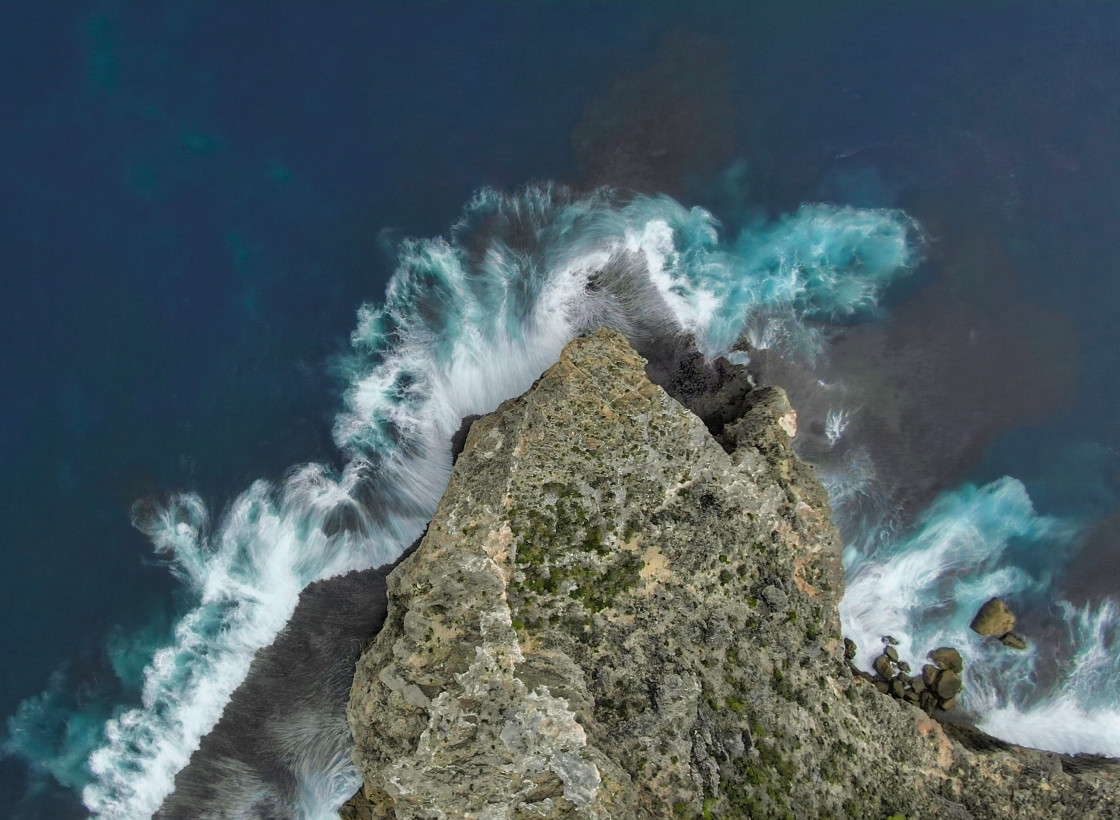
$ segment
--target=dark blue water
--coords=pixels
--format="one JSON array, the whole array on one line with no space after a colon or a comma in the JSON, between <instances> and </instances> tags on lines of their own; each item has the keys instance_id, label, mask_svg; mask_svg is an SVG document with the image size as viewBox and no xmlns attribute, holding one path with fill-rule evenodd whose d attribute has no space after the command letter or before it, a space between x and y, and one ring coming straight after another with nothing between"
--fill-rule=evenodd
<instances>
[{"instance_id":1,"label":"dark blue water","mask_svg":"<svg viewBox=\"0 0 1120 820\"><path fill-rule=\"evenodd\" d=\"M443 233L479 186L507 189L544 179L665 191L736 226L813 201L907 209L928 231L927 266L887 299L897 323L891 343L929 367L929 395L960 395L961 451L914 494L923 499L966 476L982 482L1010 473L1024 481L1038 510L1104 522L1056 585L1093 600L1120 589L1103 570L1118 565L1107 517L1114 509L1120 357L1120 233L1120 11L1106 4L844 4L721 5L434 3L238 3L45 2L0 5L4 90L0 97L0 384L1 499L0 711L9 716L57 676L57 697L101 720L116 703L135 704L140 669L112 667L129 642L161 643L186 602L128 517L133 501L192 488L218 509L252 481L309 460L339 461L330 437L341 386L331 374L362 302L381 298L399 236ZM9 816L28 785L27 765L11 756L0 764L0 812ZM43 772L35 778L60 816L82 814L72 794ZM67 729L52 707L38 739L41 761ZM80 782L81 759L51 765L68 786Z\"/></svg>"}]
</instances>

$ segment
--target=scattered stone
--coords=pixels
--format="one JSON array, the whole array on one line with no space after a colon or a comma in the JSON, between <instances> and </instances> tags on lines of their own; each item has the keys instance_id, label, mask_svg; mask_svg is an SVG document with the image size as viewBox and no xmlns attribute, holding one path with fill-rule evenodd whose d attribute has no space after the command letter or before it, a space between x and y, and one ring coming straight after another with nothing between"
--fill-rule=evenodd
<instances>
[{"instance_id":1,"label":"scattered stone","mask_svg":"<svg viewBox=\"0 0 1120 820\"><path fill-rule=\"evenodd\" d=\"M955 706L962 688L963 661L958 651L950 647L941 647L930 652L929 656L933 663L924 665L921 674L915 676L910 674L910 665L899 660L897 650L884 639L884 652L873 661L874 676L868 676L879 692L890 695L894 699L916 705L931 715L937 710L948 710Z\"/></svg>"},{"instance_id":2,"label":"scattered stone","mask_svg":"<svg viewBox=\"0 0 1120 820\"><path fill-rule=\"evenodd\" d=\"M884 635L881 639L884 644L892 646L896 646L901 642L893 636L889 635Z\"/></svg>"},{"instance_id":3,"label":"scattered stone","mask_svg":"<svg viewBox=\"0 0 1120 820\"><path fill-rule=\"evenodd\" d=\"M945 711L950 711L956 708L959 700L957 696L944 701L940 704L940 708Z\"/></svg>"},{"instance_id":4,"label":"scattered stone","mask_svg":"<svg viewBox=\"0 0 1120 820\"><path fill-rule=\"evenodd\" d=\"M963 672L963 661L958 650L950 647L940 647L930 652L928 656L933 663L939 668L959 673Z\"/></svg>"},{"instance_id":5,"label":"scattered stone","mask_svg":"<svg viewBox=\"0 0 1120 820\"><path fill-rule=\"evenodd\" d=\"M848 638L844 638L844 656L846 660L851 660L855 658L857 653L858 648L854 641Z\"/></svg>"},{"instance_id":6,"label":"scattered stone","mask_svg":"<svg viewBox=\"0 0 1120 820\"><path fill-rule=\"evenodd\" d=\"M1001 636L1013 631L1016 619L1014 614L1001 598L997 597L989 600L981 607L970 626L972 630L983 636Z\"/></svg>"},{"instance_id":7,"label":"scattered stone","mask_svg":"<svg viewBox=\"0 0 1120 820\"><path fill-rule=\"evenodd\" d=\"M1026 639L1018 633L1012 632L1008 632L999 639L1003 645L1016 650L1025 650L1028 646Z\"/></svg>"}]
</instances>

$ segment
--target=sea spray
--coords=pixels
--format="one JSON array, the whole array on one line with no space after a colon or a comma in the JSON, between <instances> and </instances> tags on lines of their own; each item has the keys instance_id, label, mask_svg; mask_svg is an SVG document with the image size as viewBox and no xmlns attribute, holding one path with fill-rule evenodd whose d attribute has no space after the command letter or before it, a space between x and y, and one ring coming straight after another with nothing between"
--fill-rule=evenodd
<instances>
[{"instance_id":1,"label":"sea spray","mask_svg":"<svg viewBox=\"0 0 1120 820\"><path fill-rule=\"evenodd\" d=\"M1024 484L1006 476L983 486L966 484L942 495L924 512L912 533L903 538L875 539L874 527L866 529L864 543L849 544L845 554L848 586L840 608L844 632L860 646L856 662L867 669L881 648L881 637L893 636L901 659L920 669L927 652L939 646L955 646L966 659L961 707L976 716L982 729L1011 742L1061 752L1090 752L1120 757L1120 712L1114 698L1120 687L1120 658L1110 649L1120 637L1120 613L1112 601L1085 608L1051 597L1055 578L1078 545L1082 529L1079 522L1037 514ZM1026 651L1014 650L970 630L971 619L984 602L997 595L1009 598L1039 625L1050 624L1041 642L1033 637Z\"/></svg>"},{"instance_id":2,"label":"sea spray","mask_svg":"<svg viewBox=\"0 0 1120 820\"><path fill-rule=\"evenodd\" d=\"M175 627L173 642L157 651L145 671L141 704L106 723L104 744L89 757L93 778L82 793L89 810L104 818L147 817L158 809L204 734L213 727L258 650L270 643L294 611L301 590L316 580L392 561L419 533L438 503L450 473L449 441L464 416L491 411L503 400L523 392L577 334L605 324L640 342L690 333L706 355L725 353L749 329L766 328L765 344L812 356L827 339L826 321L874 309L881 290L915 263L918 238L914 223L902 213L809 205L771 225L756 226L730 242L720 242L716 220L702 208L687 208L664 196L623 199L606 189L583 196L546 184L509 196L485 189L474 198L447 238L404 241L383 305L362 307L345 368L350 383L333 433L347 463L338 470L320 464L297 467L280 487L257 481L214 526L197 496L177 495L165 509L141 510L138 522L192 594L195 606ZM326 814L349 795L351 772L328 777L312 766L293 775L301 780L301 796L292 810L308 817Z\"/></svg>"},{"instance_id":3,"label":"sea spray","mask_svg":"<svg viewBox=\"0 0 1120 820\"><path fill-rule=\"evenodd\" d=\"M974 700L973 708L981 717L980 727L996 736L1017 744L1072 754L1091 752L1120 758L1120 708L1115 700L1120 688L1120 664L1115 648L1120 645L1120 610L1114 600L1106 599L1095 606L1077 606L1060 600L1055 607L1054 616L1067 626L1068 634L1061 645L1062 678L1060 684L1041 692L1027 691L1021 700L998 689L989 689ZM1031 678L1027 678L1025 688L1029 689Z\"/></svg>"}]
</instances>

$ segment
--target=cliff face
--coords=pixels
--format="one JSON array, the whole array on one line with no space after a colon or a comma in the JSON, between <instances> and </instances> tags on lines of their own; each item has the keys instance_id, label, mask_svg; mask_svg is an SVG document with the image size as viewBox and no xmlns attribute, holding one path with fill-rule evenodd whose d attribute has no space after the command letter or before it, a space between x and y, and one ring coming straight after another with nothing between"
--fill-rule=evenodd
<instances>
[{"instance_id":1,"label":"cliff face","mask_svg":"<svg viewBox=\"0 0 1120 820\"><path fill-rule=\"evenodd\" d=\"M789 448L797 419L780 390L739 390L736 413L703 422L647 379L643 361L618 334L601 331L573 342L530 391L475 422L423 544L389 578L389 613L384 627L358 664L348 712L366 785L349 816L414 818L856 817L1106 817L1120 805L1110 766L1073 774L1057 755L1017 750L964 732L956 739L923 712L881 694L847 668L836 609L843 584L838 542L823 489Z\"/></svg>"}]
</instances>

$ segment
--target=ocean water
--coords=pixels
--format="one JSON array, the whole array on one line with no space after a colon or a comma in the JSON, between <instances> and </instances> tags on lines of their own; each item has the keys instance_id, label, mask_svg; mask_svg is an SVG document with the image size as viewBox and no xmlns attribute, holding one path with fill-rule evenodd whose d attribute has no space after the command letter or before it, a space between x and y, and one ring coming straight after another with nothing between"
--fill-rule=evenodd
<instances>
[{"instance_id":1,"label":"ocean water","mask_svg":"<svg viewBox=\"0 0 1120 820\"><path fill-rule=\"evenodd\" d=\"M690 333L707 355L730 353L789 391L802 419L797 447L821 469L845 539L849 584L841 615L866 664L886 634L913 665L937 645L958 645L968 658L964 707L996 736L1051 750L1120 755L1120 551L1115 547L1120 337L1115 263L1120 13L1105 4L884 4L694 5L600 4L181 4L61 3L5 6L4 47L12 91L4 96L0 268L6 271L0 361L9 399L0 406L0 454L4 455L2 704L8 717L0 766L0 808L13 817L151 817L248 672L254 656L283 630L308 584L391 561L421 533L450 474L450 439L462 420L523 391L577 333L608 324L644 345ZM291 815L324 818L356 788L342 737L295 754ZM980 641L967 628L977 606L998 593L1014 605L1031 648L1021 654Z\"/></svg>"}]
</instances>

